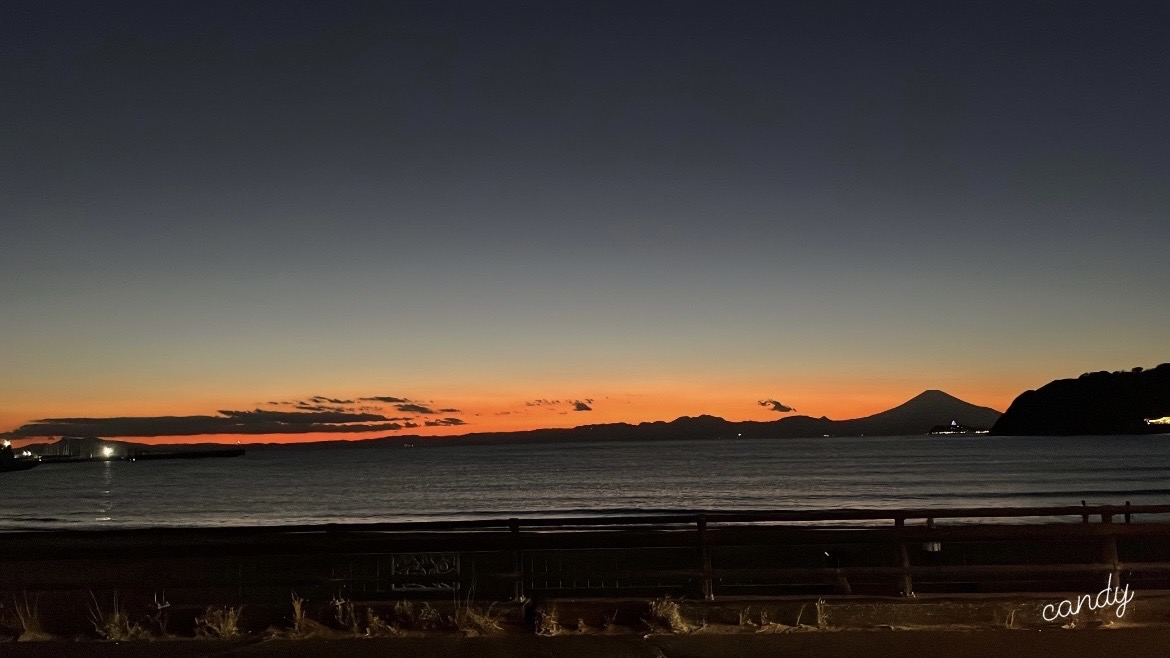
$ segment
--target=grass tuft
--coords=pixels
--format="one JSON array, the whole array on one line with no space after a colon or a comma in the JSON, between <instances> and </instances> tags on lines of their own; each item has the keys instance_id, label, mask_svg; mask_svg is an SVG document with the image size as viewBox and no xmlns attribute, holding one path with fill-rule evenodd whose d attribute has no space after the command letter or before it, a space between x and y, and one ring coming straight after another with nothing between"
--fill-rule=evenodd
<instances>
[{"instance_id":1,"label":"grass tuft","mask_svg":"<svg viewBox=\"0 0 1170 658\"><path fill-rule=\"evenodd\" d=\"M395 604L394 613L394 620L397 627L414 631L420 631L437 630L451 626L450 621L446 618L428 602L424 602L421 606L416 607L412 602L404 600Z\"/></svg>"},{"instance_id":2,"label":"grass tuft","mask_svg":"<svg viewBox=\"0 0 1170 658\"><path fill-rule=\"evenodd\" d=\"M652 631L664 630L676 634L685 634L694 631L695 627L683 618L680 604L676 601L671 600L670 595L659 599L655 599L649 603L650 618L645 621Z\"/></svg>"},{"instance_id":3,"label":"grass tuft","mask_svg":"<svg viewBox=\"0 0 1170 658\"><path fill-rule=\"evenodd\" d=\"M307 617L305 606L306 600L293 592L291 596L291 602L293 610L293 626L285 635L292 638L301 639L319 637L331 637L337 634L322 624Z\"/></svg>"},{"instance_id":4,"label":"grass tuft","mask_svg":"<svg viewBox=\"0 0 1170 658\"><path fill-rule=\"evenodd\" d=\"M334 599L330 602L334 609L335 619L339 626L347 630L355 637L364 637L366 633L362 626L361 620L355 611L355 604L351 601L339 597Z\"/></svg>"},{"instance_id":5,"label":"grass tuft","mask_svg":"<svg viewBox=\"0 0 1170 658\"><path fill-rule=\"evenodd\" d=\"M767 634L774 634L787 633L792 631L796 628L782 623L770 621L768 614L765 612L761 612L758 633Z\"/></svg>"},{"instance_id":6,"label":"grass tuft","mask_svg":"<svg viewBox=\"0 0 1170 658\"><path fill-rule=\"evenodd\" d=\"M202 617L196 617L196 636L202 638L212 638L228 640L239 638L242 634L239 626L239 622L243 607L209 606Z\"/></svg>"},{"instance_id":7,"label":"grass tuft","mask_svg":"<svg viewBox=\"0 0 1170 658\"><path fill-rule=\"evenodd\" d=\"M403 634L397 627L378 616L372 609L367 607L366 612L366 637L376 638L389 637L397 637Z\"/></svg>"},{"instance_id":8,"label":"grass tuft","mask_svg":"<svg viewBox=\"0 0 1170 658\"><path fill-rule=\"evenodd\" d=\"M27 592L24 592L23 601L13 598L13 604L15 620L22 630L17 641L41 641L54 639L51 635L44 631L39 618L38 600L35 596L30 602Z\"/></svg>"},{"instance_id":9,"label":"grass tuft","mask_svg":"<svg viewBox=\"0 0 1170 658\"><path fill-rule=\"evenodd\" d=\"M109 611L105 611L91 591L93 604L89 611L91 621L98 635L104 639L117 642L150 639L151 633L138 624L130 620L128 613L119 606L117 592L114 593L113 606Z\"/></svg>"},{"instance_id":10,"label":"grass tuft","mask_svg":"<svg viewBox=\"0 0 1170 658\"><path fill-rule=\"evenodd\" d=\"M603 633L612 634L618 632L618 628L616 624L616 620L618 615L618 610L615 609L612 613L607 614L603 616Z\"/></svg>"},{"instance_id":11,"label":"grass tuft","mask_svg":"<svg viewBox=\"0 0 1170 658\"><path fill-rule=\"evenodd\" d=\"M501 634L504 630L500 623L499 615L493 614L494 603L483 609L469 604L457 608L453 620L455 628L470 637Z\"/></svg>"},{"instance_id":12,"label":"grass tuft","mask_svg":"<svg viewBox=\"0 0 1170 658\"><path fill-rule=\"evenodd\" d=\"M542 636L554 636L560 633L561 629L557 607L554 603L553 605L539 608L536 613L536 634Z\"/></svg>"}]
</instances>

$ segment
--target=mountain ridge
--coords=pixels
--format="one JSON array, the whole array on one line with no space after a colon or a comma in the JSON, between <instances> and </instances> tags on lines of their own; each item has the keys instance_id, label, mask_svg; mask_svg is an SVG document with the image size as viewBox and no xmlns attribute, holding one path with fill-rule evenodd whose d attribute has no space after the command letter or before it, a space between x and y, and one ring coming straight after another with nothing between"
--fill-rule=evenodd
<instances>
[{"instance_id":1,"label":"mountain ridge","mask_svg":"<svg viewBox=\"0 0 1170 658\"><path fill-rule=\"evenodd\" d=\"M843 420L832 420L824 416L794 415L770 421L730 421L714 415L682 416L670 421L645 421L637 424L625 423L590 424L569 428L552 428L503 432L484 432L442 437L413 436L395 436L344 442L349 445L367 443L382 445L482 445L516 443L527 443L683 440L747 438L783 439L834 436L879 436L928 434L935 426L948 424L952 421L976 429L989 429L1001 415L997 410L972 404L938 390L930 389L893 408L865 417Z\"/></svg>"},{"instance_id":2,"label":"mountain ridge","mask_svg":"<svg viewBox=\"0 0 1170 658\"><path fill-rule=\"evenodd\" d=\"M832 420L824 416L793 415L770 421L730 421L714 415L681 416L672 420L645 421L635 424L625 422L583 425L570 428L552 428L499 432L482 432L448 436L402 435L353 440L337 440L283 444L271 443L251 443L247 445L286 446L370 446L473 445L626 441L647 441L752 438L778 439L835 436L878 436L927 434L933 427L956 421L962 425L977 429L989 429L1001 414L996 410L971 404L940 390L928 390L893 408L864 417L842 420ZM154 446L119 440L108 440L150 450L170 449L170 445ZM47 451L56 443L25 446L34 452ZM203 446L228 445L204 441Z\"/></svg>"}]
</instances>

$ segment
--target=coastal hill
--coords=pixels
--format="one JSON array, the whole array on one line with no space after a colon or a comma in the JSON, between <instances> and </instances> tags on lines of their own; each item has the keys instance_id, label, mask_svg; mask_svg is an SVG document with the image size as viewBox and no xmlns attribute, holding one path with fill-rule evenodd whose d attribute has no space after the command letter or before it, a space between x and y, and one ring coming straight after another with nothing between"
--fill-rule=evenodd
<instances>
[{"instance_id":1,"label":"coastal hill","mask_svg":"<svg viewBox=\"0 0 1170 658\"><path fill-rule=\"evenodd\" d=\"M578 427L490 433L477 433L447 437L397 436L370 440L375 443L396 445L434 443L466 445L484 445L502 443L539 443L593 441L639 441L735 438L793 438L835 436L885 436L926 434L937 425L947 425L953 421L973 429L988 430L996 421L1001 413L989 408L973 405L940 391L929 390L892 409L865 417L841 421L800 415L769 421L751 421L735 422L709 415L693 417L686 416L670 421L643 422L639 424L619 423L587 425Z\"/></svg>"},{"instance_id":2,"label":"coastal hill","mask_svg":"<svg viewBox=\"0 0 1170 658\"><path fill-rule=\"evenodd\" d=\"M1163 433L1170 432L1170 425L1146 422L1170 416L1170 362L1149 370L1135 368L1131 371L1086 373L1075 379L1056 380L1036 390L1029 390L1017 397L991 430L994 435L1097 435Z\"/></svg>"}]
</instances>

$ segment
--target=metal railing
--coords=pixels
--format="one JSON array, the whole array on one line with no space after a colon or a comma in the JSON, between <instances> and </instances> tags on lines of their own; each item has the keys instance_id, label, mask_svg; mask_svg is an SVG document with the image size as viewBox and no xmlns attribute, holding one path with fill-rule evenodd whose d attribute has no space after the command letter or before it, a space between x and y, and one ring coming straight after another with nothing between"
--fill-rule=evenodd
<instances>
[{"instance_id":1,"label":"metal railing","mask_svg":"<svg viewBox=\"0 0 1170 658\"><path fill-rule=\"evenodd\" d=\"M231 590L241 600L289 590L369 599L459 595L473 591L482 598L654 596L672 594L710 599L730 595L855 593L909 596L921 591L1065 591L1112 577L1170 589L1170 523L1152 517L1170 515L1170 505L1126 505L1013 508L948 508L683 512L645 515L536 517L475 520L308 525L238 528L175 528L0 533L0 581L15 592L82 587L177 591L183 588Z\"/></svg>"}]
</instances>

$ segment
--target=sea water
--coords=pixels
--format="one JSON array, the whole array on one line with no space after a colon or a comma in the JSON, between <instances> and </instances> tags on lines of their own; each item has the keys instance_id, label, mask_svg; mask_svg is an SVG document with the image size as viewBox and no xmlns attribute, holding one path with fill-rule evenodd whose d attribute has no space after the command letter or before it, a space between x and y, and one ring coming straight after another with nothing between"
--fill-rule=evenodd
<instances>
[{"instance_id":1,"label":"sea water","mask_svg":"<svg viewBox=\"0 0 1170 658\"><path fill-rule=\"evenodd\" d=\"M913 437L730 440L473 446L444 446L439 439L408 448L361 444L321 446L253 446L238 458L42 465L29 471L0 474L0 530L66 528L120 528L166 526L230 526L504 518L512 516L602 515L705 510L820 510L840 508L1006 507L1117 504L1170 504L1170 436L1060 437L917 436Z\"/></svg>"}]
</instances>

